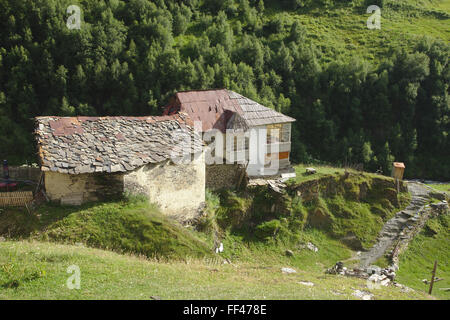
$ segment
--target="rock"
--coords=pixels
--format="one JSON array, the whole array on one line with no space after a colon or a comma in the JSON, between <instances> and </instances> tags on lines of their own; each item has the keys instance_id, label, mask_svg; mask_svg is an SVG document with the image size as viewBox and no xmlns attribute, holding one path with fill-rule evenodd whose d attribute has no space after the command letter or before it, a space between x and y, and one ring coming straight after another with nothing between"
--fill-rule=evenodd
<instances>
[{"instance_id":1,"label":"rock","mask_svg":"<svg viewBox=\"0 0 450 320\"><path fill-rule=\"evenodd\" d=\"M387 278L381 281L380 282L381 285L384 286L388 286L391 280Z\"/></svg>"},{"instance_id":2,"label":"rock","mask_svg":"<svg viewBox=\"0 0 450 320\"><path fill-rule=\"evenodd\" d=\"M353 296L360 298L363 300L372 300L373 294L372 294L369 292L359 290L355 290L353 293Z\"/></svg>"},{"instance_id":3,"label":"rock","mask_svg":"<svg viewBox=\"0 0 450 320\"><path fill-rule=\"evenodd\" d=\"M344 294L338 291L333 290L330 292L334 295L338 295L336 296L342 295Z\"/></svg>"},{"instance_id":4,"label":"rock","mask_svg":"<svg viewBox=\"0 0 450 320\"><path fill-rule=\"evenodd\" d=\"M161 300L161 297L157 296L150 296L150 299L155 300Z\"/></svg>"},{"instance_id":5,"label":"rock","mask_svg":"<svg viewBox=\"0 0 450 320\"><path fill-rule=\"evenodd\" d=\"M318 252L319 249L313 244L310 242L309 241L306 245L306 249L307 248L312 251L317 252Z\"/></svg>"},{"instance_id":6,"label":"rock","mask_svg":"<svg viewBox=\"0 0 450 320\"><path fill-rule=\"evenodd\" d=\"M293 273L297 273L297 271L291 268L286 267L282 267L284 268L281 268L282 273L289 274Z\"/></svg>"},{"instance_id":7,"label":"rock","mask_svg":"<svg viewBox=\"0 0 450 320\"><path fill-rule=\"evenodd\" d=\"M315 174L317 172L315 168L310 167L305 169L306 174L310 174L308 175Z\"/></svg>"},{"instance_id":8,"label":"rock","mask_svg":"<svg viewBox=\"0 0 450 320\"><path fill-rule=\"evenodd\" d=\"M381 280L381 276L375 273L376 274L372 274L368 279L368 281L370 281L376 283L380 282Z\"/></svg>"},{"instance_id":9,"label":"rock","mask_svg":"<svg viewBox=\"0 0 450 320\"><path fill-rule=\"evenodd\" d=\"M293 256L294 254L292 250L286 250L285 253L286 256Z\"/></svg>"},{"instance_id":10,"label":"rock","mask_svg":"<svg viewBox=\"0 0 450 320\"><path fill-rule=\"evenodd\" d=\"M429 193L430 196L439 200L446 200L446 196L445 193L437 192L434 191Z\"/></svg>"},{"instance_id":11,"label":"rock","mask_svg":"<svg viewBox=\"0 0 450 320\"><path fill-rule=\"evenodd\" d=\"M381 275L381 268L377 266L373 265L370 266L365 269L367 270L365 270L368 275L377 274L377 275Z\"/></svg>"},{"instance_id":12,"label":"rock","mask_svg":"<svg viewBox=\"0 0 450 320\"><path fill-rule=\"evenodd\" d=\"M343 266L343 262L337 262L333 268L327 269L326 273L331 274L338 274L345 275L346 273L346 268L344 267ZM343 269L345 268L345 270Z\"/></svg>"},{"instance_id":13,"label":"rock","mask_svg":"<svg viewBox=\"0 0 450 320\"><path fill-rule=\"evenodd\" d=\"M314 283L313 283L309 281L299 281L298 283L306 286L310 286L310 287L314 286Z\"/></svg>"},{"instance_id":14,"label":"rock","mask_svg":"<svg viewBox=\"0 0 450 320\"><path fill-rule=\"evenodd\" d=\"M220 243L219 248L218 246L215 250L216 253L222 253L224 251L223 244L224 243Z\"/></svg>"}]
</instances>

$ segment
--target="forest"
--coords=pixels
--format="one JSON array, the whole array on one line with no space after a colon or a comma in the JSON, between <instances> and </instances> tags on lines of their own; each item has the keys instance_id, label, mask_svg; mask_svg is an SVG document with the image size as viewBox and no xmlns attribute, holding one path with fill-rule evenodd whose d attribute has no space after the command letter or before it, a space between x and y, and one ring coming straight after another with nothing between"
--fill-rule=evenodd
<instances>
[{"instance_id":1,"label":"forest","mask_svg":"<svg viewBox=\"0 0 450 320\"><path fill-rule=\"evenodd\" d=\"M334 55L318 37L312 28L296 16L313 12L334 18L347 10L361 12L361 30L369 36L377 30L368 30L365 26L367 4L377 4L393 16L402 14L402 8L392 1L336 0L158 0L154 1L142 0L0 0L0 157L12 164L37 162L33 118L42 115L74 116L81 115L159 115L172 93L183 90L226 88L238 92L266 106L296 118L292 135L293 162L345 165L363 164L365 171L381 170L389 175L392 160L406 162L406 177L442 180L450 180L450 104L449 91L450 69L448 62L450 47L448 40L425 35L404 41L383 41L382 52L369 57L359 54L350 46L344 55ZM73 13L66 11L71 4L81 8L80 28L68 28L68 20ZM434 17L448 28L449 12L430 10L417 13ZM414 6L398 0L414 15Z\"/></svg>"}]
</instances>

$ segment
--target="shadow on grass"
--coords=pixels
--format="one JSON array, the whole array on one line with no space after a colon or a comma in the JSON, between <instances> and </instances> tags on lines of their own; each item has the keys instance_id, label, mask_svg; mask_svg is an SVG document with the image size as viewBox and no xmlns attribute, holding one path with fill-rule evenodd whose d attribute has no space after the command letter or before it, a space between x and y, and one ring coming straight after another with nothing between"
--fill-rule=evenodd
<instances>
[{"instance_id":1,"label":"shadow on grass","mask_svg":"<svg viewBox=\"0 0 450 320\"><path fill-rule=\"evenodd\" d=\"M57 221L61 220L75 212L91 208L99 204L98 202L92 202L77 206L65 206L54 203L47 203L40 206L30 214L25 207L14 207L0 208L0 236L10 239L21 239L28 238L31 234L45 230L48 226Z\"/></svg>"}]
</instances>

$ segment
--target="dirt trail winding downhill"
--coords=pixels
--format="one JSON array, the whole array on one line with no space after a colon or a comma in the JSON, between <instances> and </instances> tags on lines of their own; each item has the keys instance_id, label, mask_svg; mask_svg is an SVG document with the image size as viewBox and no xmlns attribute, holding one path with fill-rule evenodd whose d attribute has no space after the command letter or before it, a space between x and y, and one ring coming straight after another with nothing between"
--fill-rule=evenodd
<instances>
[{"instance_id":1,"label":"dirt trail winding downhill","mask_svg":"<svg viewBox=\"0 0 450 320\"><path fill-rule=\"evenodd\" d=\"M407 182L408 190L411 194L411 201L407 208L395 214L395 216L386 222L378 236L377 243L368 251L361 254L360 261L360 267L365 268L374 263L378 259L383 256L388 249L393 246L394 242L401 236L402 231L406 228L411 227L419 218L419 213L422 207L429 201L430 197L431 188L423 184L415 182Z\"/></svg>"}]
</instances>

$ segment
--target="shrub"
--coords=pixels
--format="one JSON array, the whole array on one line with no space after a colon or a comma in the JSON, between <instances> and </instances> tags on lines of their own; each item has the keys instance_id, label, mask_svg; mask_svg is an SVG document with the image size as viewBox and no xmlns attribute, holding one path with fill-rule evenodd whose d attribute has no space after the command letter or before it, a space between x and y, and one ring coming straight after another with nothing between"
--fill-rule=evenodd
<instances>
[{"instance_id":1,"label":"shrub","mask_svg":"<svg viewBox=\"0 0 450 320\"><path fill-rule=\"evenodd\" d=\"M278 220L275 219L270 221L261 224L256 227L255 232L255 236L261 239L267 240L271 238L275 238L278 232L281 228L281 222Z\"/></svg>"}]
</instances>

